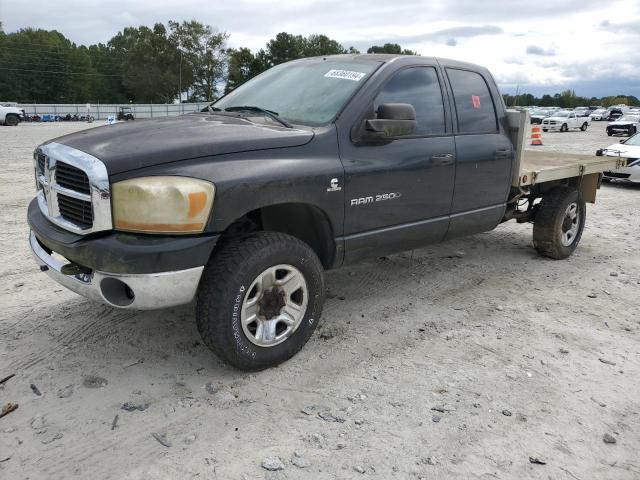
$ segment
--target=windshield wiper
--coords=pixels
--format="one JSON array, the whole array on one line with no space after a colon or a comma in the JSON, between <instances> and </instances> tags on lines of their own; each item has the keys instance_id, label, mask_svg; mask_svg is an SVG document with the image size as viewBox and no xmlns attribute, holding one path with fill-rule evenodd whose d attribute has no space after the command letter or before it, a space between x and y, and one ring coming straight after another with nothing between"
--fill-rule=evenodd
<instances>
[{"instance_id":1,"label":"windshield wiper","mask_svg":"<svg viewBox=\"0 0 640 480\"><path fill-rule=\"evenodd\" d=\"M225 108L225 111L231 112L238 111L242 111L255 112L260 113L278 122L289 129L294 127L288 122L280 117L278 113L270 110L264 109L260 107L254 106L233 106Z\"/></svg>"}]
</instances>

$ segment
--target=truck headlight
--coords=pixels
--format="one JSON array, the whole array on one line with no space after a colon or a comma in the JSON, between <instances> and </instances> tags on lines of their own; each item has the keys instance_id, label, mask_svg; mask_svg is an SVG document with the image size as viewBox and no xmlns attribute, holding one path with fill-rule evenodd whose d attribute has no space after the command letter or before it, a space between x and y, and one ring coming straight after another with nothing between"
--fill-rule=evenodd
<instances>
[{"instance_id":1,"label":"truck headlight","mask_svg":"<svg viewBox=\"0 0 640 480\"><path fill-rule=\"evenodd\" d=\"M203 231L208 220L213 204L215 193L215 187L212 183L198 179L175 176L155 176L130 179L112 184L112 205L114 226L115 230L145 233L176 233L180 234L199 233Z\"/></svg>"}]
</instances>

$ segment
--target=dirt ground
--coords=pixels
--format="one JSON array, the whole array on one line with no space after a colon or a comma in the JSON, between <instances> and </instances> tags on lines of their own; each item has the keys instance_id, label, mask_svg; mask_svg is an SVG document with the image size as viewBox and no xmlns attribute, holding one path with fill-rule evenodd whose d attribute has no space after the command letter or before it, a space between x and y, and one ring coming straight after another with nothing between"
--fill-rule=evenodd
<instances>
[{"instance_id":1,"label":"dirt ground","mask_svg":"<svg viewBox=\"0 0 640 480\"><path fill-rule=\"evenodd\" d=\"M320 328L301 352L285 365L255 374L246 374L222 365L201 343L193 321L193 306L139 313L93 304L58 285L37 270L27 244L26 210L34 192L31 152L39 142L87 126L80 124L27 124L0 128L0 378L15 373L0 389L0 404L17 403L19 408L0 419L0 479L360 479L639 479L640 467L640 186L602 185L597 204L588 206L588 223L576 254L565 262L540 258L532 247L531 225L508 222L494 231L327 273L329 294ZM547 133L541 148L588 153L617 141L604 135L604 123L595 123L590 132ZM610 434L617 443L604 443L603 435Z\"/></svg>"}]
</instances>

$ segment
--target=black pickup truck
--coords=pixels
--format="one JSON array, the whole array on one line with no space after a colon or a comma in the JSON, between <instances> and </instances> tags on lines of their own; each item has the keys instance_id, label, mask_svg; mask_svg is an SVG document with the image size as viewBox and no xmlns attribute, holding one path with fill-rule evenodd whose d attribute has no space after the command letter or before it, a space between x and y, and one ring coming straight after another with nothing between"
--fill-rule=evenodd
<instances>
[{"instance_id":1,"label":"black pickup truck","mask_svg":"<svg viewBox=\"0 0 640 480\"><path fill-rule=\"evenodd\" d=\"M619 166L615 158L530 154L522 149L527 113L506 111L493 78L485 68L455 61L425 57L381 55L346 55L305 59L276 66L228 94L200 113L88 129L41 144L33 153L37 195L29 206L30 246L41 269L74 292L117 308L152 309L195 302L197 326L205 343L222 359L242 369L262 369L292 357L311 336L321 316L324 297L324 270L465 235L487 231L510 219L533 223L534 246L544 255L558 259L570 256L580 240L585 220L585 201L594 202L601 172Z\"/></svg>"}]
</instances>

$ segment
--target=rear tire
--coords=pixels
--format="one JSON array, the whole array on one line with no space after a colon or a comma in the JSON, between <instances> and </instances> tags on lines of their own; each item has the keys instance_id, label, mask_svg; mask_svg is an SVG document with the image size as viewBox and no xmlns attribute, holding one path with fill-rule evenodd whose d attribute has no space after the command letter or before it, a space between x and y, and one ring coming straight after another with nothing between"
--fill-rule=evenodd
<instances>
[{"instance_id":1,"label":"rear tire","mask_svg":"<svg viewBox=\"0 0 640 480\"><path fill-rule=\"evenodd\" d=\"M205 344L222 360L242 370L259 370L274 366L291 358L306 344L316 327L320 318L324 299L324 281L322 264L312 249L306 244L292 236L273 232L257 232L228 243L212 256L203 273L197 294L196 319L199 332Z\"/></svg>"},{"instance_id":2,"label":"rear tire","mask_svg":"<svg viewBox=\"0 0 640 480\"><path fill-rule=\"evenodd\" d=\"M584 132L585 131L586 131L588 127L588 123L586 121L585 124L584 122L580 128L580 130Z\"/></svg>"},{"instance_id":3,"label":"rear tire","mask_svg":"<svg viewBox=\"0 0 640 480\"><path fill-rule=\"evenodd\" d=\"M586 208L585 203L578 191L567 187L556 187L544 195L535 216L533 231L533 242L536 249L540 254L553 259L563 259L569 257L577 247L584 228L586 217Z\"/></svg>"},{"instance_id":4,"label":"rear tire","mask_svg":"<svg viewBox=\"0 0 640 480\"><path fill-rule=\"evenodd\" d=\"M17 115L13 114L7 114L5 118L5 124L8 126L14 126L18 125L19 121L19 117Z\"/></svg>"}]
</instances>

